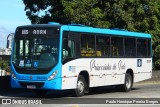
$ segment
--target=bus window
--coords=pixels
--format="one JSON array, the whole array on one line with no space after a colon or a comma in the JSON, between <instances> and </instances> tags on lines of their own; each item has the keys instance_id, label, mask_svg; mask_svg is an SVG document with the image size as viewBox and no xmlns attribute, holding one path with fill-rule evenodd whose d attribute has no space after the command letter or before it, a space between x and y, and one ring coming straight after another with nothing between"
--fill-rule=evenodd
<instances>
[{"instance_id":1,"label":"bus window","mask_svg":"<svg viewBox=\"0 0 160 107\"><path fill-rule=\"evenodd\" d=\"M137 39L137 56L147 56L147 40L145 39Z\"/></svg>"},{"instance_id":2,"label":"bus window","mask_svg":"<svg viewBox=\"0 0 160 107\"><path fill-rule=\"evenodd\" d=\"M67 57L75 57L75 41L74 40L70 40L64 39L63 42L63 59Z\"/></svg>"},{"instance_id":3,"label":"bus window","mask_svg":"<svg viewBox=\"0 0 160 107\"><path fill-rule=\"evenodd\" d=\"M81 56L88 56L86 57L96 56L95 47L95 36L93 35L86 34L82 34L81 37Z\"/></svg>"},{"instance_id":4,"label":"bus window","mask_svg":"<svg viewBox=\"0 0 160 107\"><path fill-rule=\"evenodd\" d=\"M96 50L97 48L96 55L99 56L103 56L107 57L110 56L110 38L107 36L97 36L96 39Z\"/></svg>"},{"instance_id":5,"label":"bus window","mask_svg":"<svg viewBox=\"0 0 160 107\"><path fill-rule=\"evenodd\" d=\"M132 57L132 56L136 56L136 50L135 39L133 38L125 38L125 56Z\"/></svg>"},{"instance_id":6,"label":"bus window","mask_svg":"<svg viewBox=\"0 0 160 107\"><path fill-rule=\"evenodd\" d=\"M119 56L123 56L124 55L123 46L123 38L121 37L112 37L111 40L111 44L112 56L117 56L115 57Z\"/></svg>"},{"instance_id":7,"label":"bus window","mask_svg":"<svg viewBox=\"0 0 160 107\"><path fill-rule=\"evenodd\" d=\"M24 50L25 54L25 60L29 58L30 57L29 48L29 43L30 41L29 40L25 40L25 52Z\"/></svg>"},{"instance_id":8,"label":"bus window","mask_svg":"<svg viewBox=\"0 0 160 107\"><path fill-rule=\"evenodd\" d=\"M23 45L23 40L20 40L20 49L19 53L20 51L20 56L23 57L23 48L24 50Z\"/></svg>"},{"instance_id":9,"label":"bus window","mask_svg":"<svg viewBox=\"0 0 160 107\"><path fill-rule=\"evenodd\" d=\"M63 53L63 58L64 60L67 56L68 58L68 53L67 49L68 50L67 45L67 41L66 37L63 41L63 50L62 55Z\"/></svg>"},{"instance_id":10,"label":"bus window","mask_svg":"<svg viewBox=\"0 0 160 107\"><path fill-rule=\"evenodd\" d=\"M69 55L71 57L75 57L75 41L73 40L68 40L68 47L69 51L68 49Z\"/></svg>"},{"instance_id":11,"label":"bus window","mask_svg":"<svg viewBox=\"0 0 160 107\"><path fill-rule=\"evenodd\" d=\"M152 40L148 39L148 56L151 56L151 41Z\"/></svg>"}]
</instances>

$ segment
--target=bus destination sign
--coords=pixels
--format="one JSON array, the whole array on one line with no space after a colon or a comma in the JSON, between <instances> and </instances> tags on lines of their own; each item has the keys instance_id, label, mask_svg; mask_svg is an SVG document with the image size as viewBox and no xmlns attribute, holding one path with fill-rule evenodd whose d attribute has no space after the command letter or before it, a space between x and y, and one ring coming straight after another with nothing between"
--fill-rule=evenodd
<instances>
[{"instance_id":1,"label":"bus destination sign","mask_svg":"<svg viewBox=\"0 0 160 107\"><path fill-rule=\"evenodd\" d=\"M40 30L34 29L29 32L29 30L24 30L24 28L21 32L22 35L26 35L30 34L37 35L46 35L47 34L47 30L46 29Z\"/></svg>"}]
</instances>

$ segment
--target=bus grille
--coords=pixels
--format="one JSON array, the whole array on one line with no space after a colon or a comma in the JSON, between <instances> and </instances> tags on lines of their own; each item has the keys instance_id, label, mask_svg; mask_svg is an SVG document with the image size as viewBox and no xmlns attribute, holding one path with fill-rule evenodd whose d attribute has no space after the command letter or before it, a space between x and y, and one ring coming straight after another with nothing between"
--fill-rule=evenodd
<instances>
[{"instance_id":1,"label":"bus grille","mask_svg":"<svg viewBox=\"0 0 160 107\"><path fill-rule=\"evenodd\" d=\"M19 82L22 87L27 87L27 85L34 85L38 88L40 88L44 86L44 82L20 82L22 81Z\"/></svg>"}]
</instances>

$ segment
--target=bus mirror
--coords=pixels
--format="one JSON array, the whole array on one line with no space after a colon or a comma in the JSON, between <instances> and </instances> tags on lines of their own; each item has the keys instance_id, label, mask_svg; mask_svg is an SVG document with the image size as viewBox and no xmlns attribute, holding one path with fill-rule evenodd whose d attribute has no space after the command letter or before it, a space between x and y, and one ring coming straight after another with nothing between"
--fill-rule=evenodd
<instances>
[{"instance_id":1,"label":"bus mirror","mask_svg":"<svg viewBox=\"0 0 160 107\"><path fill-rule=\"evenodd\" d=\"M7 44L6 48L9 48L9 40L7 40Z\"/></svg>"},{"instance_id":2,"label":"bus mirror","mask_svg":"<svg viewBox=\"0 0 160 107\"><path fill-rule=\"evenodd\" d=\"M14 38L14 33L12 33L8 35L7 38L7 43L6 48L11 48L12 47L12 43Z\"/></svg>"}]
</instances>

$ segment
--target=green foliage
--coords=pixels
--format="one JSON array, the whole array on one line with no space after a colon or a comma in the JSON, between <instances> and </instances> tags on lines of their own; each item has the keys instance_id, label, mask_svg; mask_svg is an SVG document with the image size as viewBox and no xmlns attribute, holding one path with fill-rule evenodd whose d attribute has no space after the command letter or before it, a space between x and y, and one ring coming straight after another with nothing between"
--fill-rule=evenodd
<instances>
[{"instance_id":1,"label":"green foliage","mask_svg":"<svg viewBox=\"0 0 160 107\"><path fill-rule=\"evenodd\" d=\"M9 60L8 62L8 60L0 60L0 67L2 70L2 63L4 67L3 66L3 70L4 70L8 72L10 72Z\"/></svg>"},{"instance_id":2,"label":"green foliage","mask_svg":"<svg viewBox=\"0 0 160 107\"><path fill-rule=\"evenodd\" d=\"M160 59L157 60L157 62L156 60L154 65L156 69L160 69Z\"/></svg>"},{"instance_id":3,"label":"green foliage","mask_svg":"<svg viewBox=\"0 0 160 107\"><path fill-rule=\"evenodd\" d=\"M157 67L160 57L160 35L158 35L160 32L160 0L23 0L25 7L26 14L33 24L36 23L46 23L51 21L58 22L62 24L77 23L83 24L89 26L99 27L102 28L117 28L126 29L131 31L144 32L152 34L152 44L154 56L153 55L153 60Z\"/></svg>"},{"instance_id":4,"label":"green foliage","mask_svg":"<svg viewBox=\"0 0 160 107\"><path fill-rule=\"evenodd\" d=\"M98 7L96 5L98 1L99 0L74 0L70 2L65 1L63 2L64 8L64 10L63 10L65 14L65 15L68 19L67 18L68 22L73 23L80 23L85 25L94 26L98 24L97 22L102 18L105 16L102 13L101 9Z\"/></svg>"}]
</instances>

